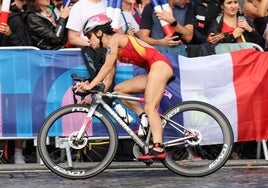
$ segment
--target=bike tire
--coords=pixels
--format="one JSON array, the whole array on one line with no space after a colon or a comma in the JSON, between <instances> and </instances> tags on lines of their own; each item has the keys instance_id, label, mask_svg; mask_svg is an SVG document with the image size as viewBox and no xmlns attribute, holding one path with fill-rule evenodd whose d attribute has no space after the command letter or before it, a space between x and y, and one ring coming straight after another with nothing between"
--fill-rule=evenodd
<instances>
[{"instance_id":1,"label":"bike tire","mask_svg":"<svg viewBox=\"0 0 268 188\"><path fill-rule=\"evenodd\" d=\"M60 108L47 117L40 129L37 142L37 146L40 157L44 164L54 173L62 177L70 179L85 179L90 178L104 171L111 163L117 151L118 141L117 132L115 127L107 115L99 109L96 110L92 118L92 122L90 127L86 132L81 142L74 142L75 137L87 115L89 106L80 104L74 104L66 106Z\"/></svg>"},{"instance_id":2,"label":"bike tire","mask_svg":"<svg viewBox=\"0 0 268 188\"><path fill-rule=\"evenodd\" d=\"M234 138L232 128L227 118L220 110L209 104L197 101L187 101L172 107L165 112L164 116L169 118L184 127L182 128L175 125L167 120L163 120L163 143L167 152L167 156L163 163L170 170L180 175L188 177L202 177L213 173L221 168L226 162L231 154ZM177 139L188 135L185 135L187 131L183 128L194 129L197 136L193 139L189 139L186 141L179 141ZM171 144L172 140L174 144Z\"/></svg>"}]
</instances>

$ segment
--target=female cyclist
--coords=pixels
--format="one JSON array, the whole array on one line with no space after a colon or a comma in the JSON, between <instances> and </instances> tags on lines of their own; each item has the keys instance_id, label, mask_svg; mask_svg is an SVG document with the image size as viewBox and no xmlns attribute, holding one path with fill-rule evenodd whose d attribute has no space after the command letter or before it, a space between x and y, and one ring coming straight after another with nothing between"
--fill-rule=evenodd
<instances>
[{"instance_id":1,"label":"female cyclist","mask_svg":"<svg viewBox=\"0 0 268 188\"><path fill-rule=\"evenodd\" d=\"M158 159L163 159L166 157L166 153L162 145L162 129L161 120L158 113L158 108L168 80L173 76L173 69L171 64L166 57L154 48L146 43L138 39L131 36L117 33L114 32L111 26L111 20L104 14L99 14L88 19L84 27L84 33L90 41L91 45L94 49L101 47L103 47L107 49L106 59L104 64L94 79L89 83L85 83L83 82L79 83L75 86L76 90L89 90L95 87L98 83L102 82L106 83L105 79L111 79L111 74L115 73L116 59L124 63L131 64L144 68L149 73L147 74L137 76L129 80L123 82L115 86L114 91L120 94L128 95L135 94L144 94L145 98L144 110L139 102L122 101L122 103L139 115L145 112L147 115L149 120L149 124L152 132L154 145L153 149L148 154L137 157L139 160Z\"/></svg>"}]
</instances>

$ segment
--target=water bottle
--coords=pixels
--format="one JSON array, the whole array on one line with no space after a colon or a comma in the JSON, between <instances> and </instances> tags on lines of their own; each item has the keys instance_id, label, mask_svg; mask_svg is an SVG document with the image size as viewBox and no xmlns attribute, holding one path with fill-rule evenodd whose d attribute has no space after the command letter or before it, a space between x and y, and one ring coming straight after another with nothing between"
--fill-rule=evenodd
<instances>
[{"instance_id":1,"label":"water bottle","mask_svg":"<svg viewBox=\"0 0 268 188\"><path fill-rule=\"evenodd\" d=\"M144 113L143 112L140 116L140 123L138 131L138 136L145 136L147 134L149 125L148 116Z\"/></svg>"},{"instance_id":2,"label":"water bottle","mask_svg":"<svg viewBox=\"0 0 268 188\"><path fill-rule=\"evenodd\" d=\"M127 111L120 103L113 102L113 107L119 116L128 124L132 123L134 119L133 118Z\"/></svg>"}]
</instances>

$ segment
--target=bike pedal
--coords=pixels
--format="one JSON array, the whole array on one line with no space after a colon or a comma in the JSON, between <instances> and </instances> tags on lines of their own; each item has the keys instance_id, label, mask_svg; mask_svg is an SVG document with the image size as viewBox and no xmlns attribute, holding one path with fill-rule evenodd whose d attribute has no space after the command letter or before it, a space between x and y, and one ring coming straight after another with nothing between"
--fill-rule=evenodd
<instances>
[{"instance_id":1,"label":"bike pedal","mask_svg":"<svg viewBox=\"0 0 268 188\"><path fill-rule=\"evenodd\" d=\"M142 161L147 165L145 166L151 166L149 165L153 164L153 159L149 159L149 160Z\"/></svg>"}]
</instances>

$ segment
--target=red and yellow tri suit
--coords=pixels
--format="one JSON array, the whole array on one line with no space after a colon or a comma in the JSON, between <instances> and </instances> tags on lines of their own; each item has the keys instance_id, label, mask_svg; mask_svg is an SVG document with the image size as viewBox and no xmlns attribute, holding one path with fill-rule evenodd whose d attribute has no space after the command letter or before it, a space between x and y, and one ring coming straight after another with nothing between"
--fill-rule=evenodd
<instances>
[{"instance_id":1,"label":"red and yellow tri suit","mask_svg":"<svg viewBox=\"0 0 268 188\"><path fill-rule=\"evenodd\" d=\"M171 64L167 58L156 49L151 47L147 47L140 45L136 39L137 38L131 37L133 36L128 36L128 41L125 47L121 48L119 51L118 56L118 60L122 62L122 63L131 64L144 68L148 73L150 69L150 67L154 62L159 61L163 61L169 66L173 69L172 65Z\"/></svg>"}]
</instances>

